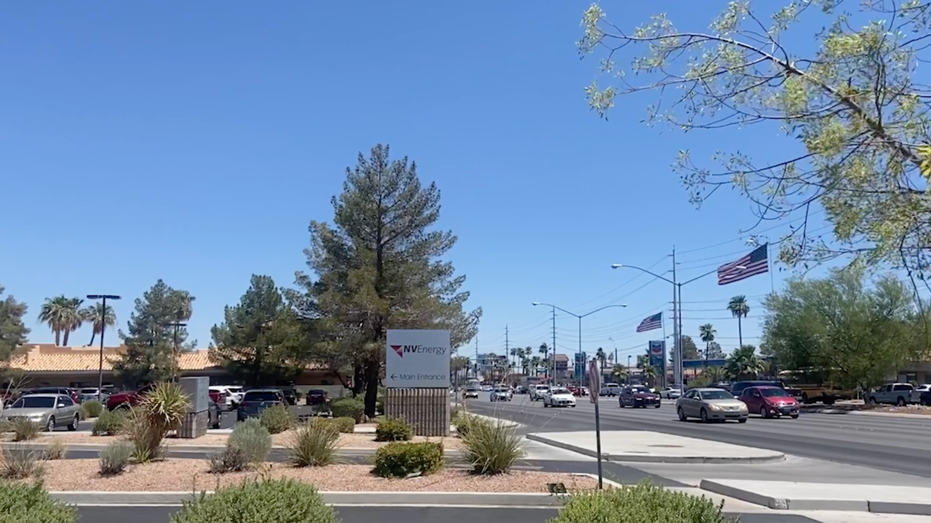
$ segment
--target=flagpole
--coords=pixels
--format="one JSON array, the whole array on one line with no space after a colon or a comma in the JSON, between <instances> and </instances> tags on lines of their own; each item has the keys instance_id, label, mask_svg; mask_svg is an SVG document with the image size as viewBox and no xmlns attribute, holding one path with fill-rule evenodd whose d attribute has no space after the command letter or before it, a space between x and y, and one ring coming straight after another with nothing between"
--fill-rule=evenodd
<instances>
[{"instance_id":1,"label":"flagpole","mask_svg":"<svg viewBox=\"0 0 931 523\"><path fill-rule=\"evenodd\" d=\"M773 272L772 259L770 255L770 250L768 242L767 245L767 256L768 270L770 274L771 284L771 294L774 293L774 276Z\"/></svg>"}]
</instances>

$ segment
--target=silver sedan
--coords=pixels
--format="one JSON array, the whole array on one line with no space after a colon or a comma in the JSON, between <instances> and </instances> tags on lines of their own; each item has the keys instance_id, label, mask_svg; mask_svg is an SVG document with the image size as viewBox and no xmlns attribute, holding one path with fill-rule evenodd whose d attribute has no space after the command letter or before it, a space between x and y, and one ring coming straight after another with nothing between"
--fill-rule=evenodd
<instances>
[{"instance_id":1,"label":"silver sedan","mask_svg":"<svg viewBox=\"0 0 931 523\"><path fill-rule=\"evenodd\" d=\"M700 418L704 422L717 421L736 420L740 423L746 423L749 413L748 406L725 390L712 388L697 388L689 390L676 401L677 414L680 421L685 421L690 417Z\"/></svg>"}]
</instances>

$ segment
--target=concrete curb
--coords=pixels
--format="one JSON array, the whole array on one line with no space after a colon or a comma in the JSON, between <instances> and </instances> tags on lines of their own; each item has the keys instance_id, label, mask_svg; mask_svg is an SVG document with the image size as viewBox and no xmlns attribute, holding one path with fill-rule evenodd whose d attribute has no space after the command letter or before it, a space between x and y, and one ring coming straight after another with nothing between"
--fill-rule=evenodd
<instances>
[{"instance_id":1,"label":"concrete curb","mask_svg":"<svg viewBox=\"0 0 931 523\"><path fill-rule=\"evenodd\" d=\"M620 462L646 463L715 464L760 464L785 461L785 455L774 451L772 456L766 457L715 457L693 456L638 455L628 454L618 455L602 453L602 459L609 461ZM527 434L526 439L592 457L598 457L596 451L586 448L550 439L540 434Z\"/></svg>"},{"instance_id":2,"label":"concrete curb","mask_svg":"<svg viewBox=\"0 0 931 523\"><path fill-rule=\"evenodd\" d=\"M931 500L927 503L883 501L840 499L795 499L764 495L737 487L720 483L713 480L702 479L700 483L700 489L777 510L847 511L852 512L866 512L888 514L915 515L931 515Z\"/></svg>"},{"instance_id":3,"label":"concrete curb","mask_svg":"<svg viewBox=\"0 0 931 523\"><path fill-rule=\"evenodd\" d=\"M216 445L210 446L177 445L167 447L167 453L187 454L185 453L208 454L223 450L225 446ZM337 455L362 456L374 455L377 449L365 447L361 448L345 447L338 449ZM107 447L107 444L73 444L65 446L65 452L74 451L82 451L86 452L99 451ZM0 448L17 448L35 450L47 450L48 444L43 443L25 443L21 442L10 444L4 441ZM462 455L462 450L445 450L444 453L447 457L451 456L458 457ZM288 451L287 447L272 446L271 452ZM65 459L69 459L66 454Z\"/></svg>"},{"instance_id":4,"label":"concrete curb","mask_svg":"<svg viewBox=\"0 0 931 523\"><path fill-rule=\"evenodd\" d=\"M564 496L539 493L490 493L426 492L328 492L324 491L320 493L325 503L333 505L370 505L393 506L416 505L478 507L499 506L553 508L563 505ZM69 504L98 506L115 505L178 505L200 494L191 492L51 492L52 497Z\"/></svg>"}]
</instances>

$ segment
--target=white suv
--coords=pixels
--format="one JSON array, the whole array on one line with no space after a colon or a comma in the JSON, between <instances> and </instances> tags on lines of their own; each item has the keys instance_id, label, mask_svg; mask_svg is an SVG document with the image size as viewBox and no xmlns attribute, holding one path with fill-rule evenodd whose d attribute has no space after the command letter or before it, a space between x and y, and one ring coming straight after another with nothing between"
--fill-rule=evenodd
<instances>
[{"instance_id":1,"label":"white suv","mask_svg":"<svg viewBox=\"0 0 931 523\"><path fill-rule=\"evenodd\" d=\"M549 393L549 389L550 389L548 385L541 385L537 384L531 391L531 401L539 401L544 399L545 395Z\"/></svg>"}]
</instances>

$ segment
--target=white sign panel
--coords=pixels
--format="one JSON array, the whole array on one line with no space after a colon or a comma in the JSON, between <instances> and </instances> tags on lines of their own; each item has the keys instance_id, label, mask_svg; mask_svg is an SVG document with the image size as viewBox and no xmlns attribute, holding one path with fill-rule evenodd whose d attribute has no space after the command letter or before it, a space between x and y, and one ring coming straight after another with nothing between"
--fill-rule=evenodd
<instances>
[{"instance_id":1,"label":"white sign panel","mask_svg":"<svg viewBox=\"0 0 931 523\"><path fill-rule=\"evenodd\" d=\"M444 388L450 386L450 361L451 353L450 332L446 330L387 330L386 376L387 388Z\"/></svg>"}]
</instances>

